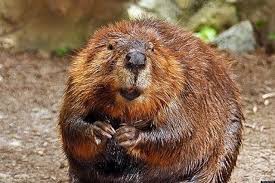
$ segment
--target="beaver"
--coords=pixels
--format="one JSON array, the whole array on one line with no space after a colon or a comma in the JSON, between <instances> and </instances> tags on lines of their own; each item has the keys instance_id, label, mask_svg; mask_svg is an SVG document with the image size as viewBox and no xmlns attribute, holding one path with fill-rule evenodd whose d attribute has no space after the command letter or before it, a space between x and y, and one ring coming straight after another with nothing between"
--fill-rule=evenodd
<instances>
[{"instance_id":1,"label":"beaver","mask_svg":"<svg viewBox=\"0 0 275 183\"><path fill-rule=\"evenodd\" d=\"M104 27L95 32L86 45L76 55L69 70L67 86L65 90L63 105L60 114L59 124L64 151L69 163L69 175L71 183L108 182L122 183L127 182L163 182L170 183L179 182L224 183L228 181L236 162L242 137L242 123L244 119L241 109L239 90L234 82L230 68L230 58L204 43L187 31L175 25L159 20L141 19L137 20L119 22Z\"/></svg>"}]
</instances>

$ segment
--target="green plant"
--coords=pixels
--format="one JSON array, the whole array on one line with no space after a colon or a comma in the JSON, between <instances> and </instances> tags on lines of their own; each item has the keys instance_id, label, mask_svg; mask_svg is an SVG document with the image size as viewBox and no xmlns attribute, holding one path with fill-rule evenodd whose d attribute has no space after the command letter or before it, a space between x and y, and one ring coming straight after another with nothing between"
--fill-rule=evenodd
<instances>
[{"instance_id":1,"label":"green plant","mask_svg":"<svg viewBox=\"0 0 275 183\"><path fill-rule=\"evenodd\" d=\"M60 57L62 57L68 54L71 50L70 48L66 47L62 47L58 48L54 50L54 54Z\"/></svg>"},{"instance_id":2,"label":"green plant","mask_svg":"<svg viewBox=\"0 0 275 183\"><path fill-rule=\"evenodd\" d=\"M255 22L255 26L258 28L261 28L265 26L267 23L266 21L262 20L258 20Z\"/></svg>"},{"instance_id":3,"label":"green plant","mask_svg":"<svg viewBox=\"0 0 275 183\"><path fill-rule=\"evenodd\" d=\"M216 38L217 34L217 30L214 28L210 26L205 26L201 27L197 33L194 34L201 39L206 42L210 42L214 40Z\"/></svg>"}]
</instances>

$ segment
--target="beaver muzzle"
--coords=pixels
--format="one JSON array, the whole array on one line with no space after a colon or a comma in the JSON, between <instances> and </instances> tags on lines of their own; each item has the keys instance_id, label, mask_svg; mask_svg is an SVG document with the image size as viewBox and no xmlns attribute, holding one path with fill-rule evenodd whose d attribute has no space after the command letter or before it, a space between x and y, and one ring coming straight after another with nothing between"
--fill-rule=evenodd
<instances>
[{"instance_id":1,"label":"beaver muzzle","mask_svg":"<svg viewBox=\"0 0 275 183\"><path fill-rule=\"evenodd\" d=\"M131 101L137 98L141 95L141 91L137 88L133 87L134 88L125 88L120 90L120 92L121 96L130 101Z\"/></svg>"}]
</instances>

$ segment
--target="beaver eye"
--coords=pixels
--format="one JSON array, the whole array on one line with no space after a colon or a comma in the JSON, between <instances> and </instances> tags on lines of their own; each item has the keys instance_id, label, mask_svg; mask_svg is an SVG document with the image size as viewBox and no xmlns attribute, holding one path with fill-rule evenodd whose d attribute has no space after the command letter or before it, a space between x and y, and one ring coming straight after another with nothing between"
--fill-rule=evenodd
<instances>
[{"instance_id":1,"label":"beaver eye","mask_svg":"<svg viewBox=\"0 0 275 183\"><path fill-rule=\"evenodd\" d=\"M115 47L111 44L108 44L107 47L108 50L113 50L114 48Z\"/></svg>"}]
</instances>

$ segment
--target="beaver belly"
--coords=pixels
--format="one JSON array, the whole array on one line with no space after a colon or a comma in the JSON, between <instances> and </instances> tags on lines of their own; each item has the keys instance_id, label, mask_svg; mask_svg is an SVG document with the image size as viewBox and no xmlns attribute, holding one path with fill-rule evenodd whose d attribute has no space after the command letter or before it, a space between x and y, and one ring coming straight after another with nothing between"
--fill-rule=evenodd
<instances>
[{"instance_id":1,"label":"beaver belly","mask_svg":"<svg viewBox=\"0 0 275 183\"><path fill-rule=\"evenodd\" d=\"M134 158L129 156L125 150L121 147L112 139L111 139L107 141L106 148L105 152L99 156L102 156L96 161L94 165L94 169L100 174L115 176L121 176L125 174L130 174L135 173L142 167L142 163L138 160Z\"/></svg>"}]
</instances>

